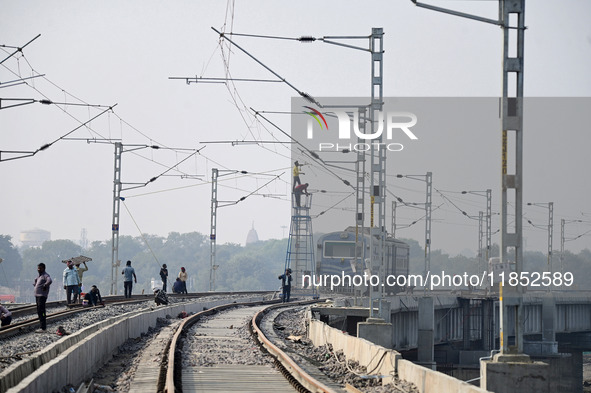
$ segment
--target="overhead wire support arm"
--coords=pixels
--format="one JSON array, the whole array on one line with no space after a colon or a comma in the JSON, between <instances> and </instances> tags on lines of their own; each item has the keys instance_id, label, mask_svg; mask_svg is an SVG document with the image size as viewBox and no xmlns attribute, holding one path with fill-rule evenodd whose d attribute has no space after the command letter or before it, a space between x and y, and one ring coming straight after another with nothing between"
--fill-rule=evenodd
<instances>
[{"instance_id":1,"label":"overhead wire support arm","mask_svg":"<svg viewBox=\"0 0 591 393\"><path fill-rule=\"evenodd\" d=\"M227 35L257 38L297 41L305 43L320 41L330 44L368 52L371 51L370 49L341 43L329 40L338 39L370 39L370 36L333 36L315 37L311 36L289 37L261 35L238 33L234 33L224 33Z\"/></svg>"},{"instance_id":2,"label":"overhead wire support arm","mask_svg":"<svg viewBox=\"0 0 591 393\"><path fill-rule=\"evenodd\" d=\"M173 166L170 167L163 172L159 175L153 177L147 181L143 183L127 183L130 184L137 184L136 186L127 188L121 189L121 191L126 191L146 186L150 183L154 182L159 178L163 176L182 163L192 157L206 147L206 145L200 149L195 151ZM154 149L158 149L161 147L155 145L151 146L146 146L143 147L150 147ZM132 150L127 150L123 152L128 152ZM138 148L133 150L138 150Z\"/></svg>"},{"instance_id":3,"label":"overhead wire support arm","mask_svg":"<svg viewBox=\"0 0 591 393\"><path fill-rule=\"evenodd\" d=\"M66 140L67 136L99 117L110 110L112 110L117 104L109 107L100 113L83 123L73 129L64 135L49 143L43 145L35 151L16 151L0 150L0 162L14 160L28 157L33 156L39 152L45 150L50 147L57 142L61 140ZM2 153L21 154L25 155L3 159L2 158Z\"/></svg>"},{"instance_id":4,"label":"overhead wire support arm","mask_svg":"<svg viewBox=\"0 0 591 393\"><path fill-rule=\"evenodd\" d=\"M479 21L496 25L502 26L505 24L500 20L496 20L466 13L444 8L423 3L419 2L415 0L411 0L416 6L427 9L431 10L445 13L465 18Z\"/></svg>"},{"instance_id":5,"label":"overhead wire support arm","mask_svg":"<svg viewBox=\"0 0 591 393\"><path fill-rule=\"evenodd\" d=\"M185 80L186 84L197 83L215 83L224 84L229 81L236 82L252 82L275 83L280 83L284 80L266 79L240 78L235 78L213 77L196 77L169 77L169 79L174 80Z\"/></svg>"},{"instance_id":6,"label":"overhead wire support arm","mask_svg":"<svg viewBox=\"0 0 591 393\"><path fill-rule=\"evenodd\" d=\"M41 34L39 34L36 36L24 45L20 47L16 48L16 50L7 57L1 61L0 60L0 64L2 64L7 60L16 54L20 52L22 53L22 49L23 49L39 37L40 37Z\"/></svg>"},{"instance_id":7,"label":"overhead wire support arm","mask_svg":"<svg viewBox=\"0 0 591 393\"><path fill-rule=\"evenodd\" d=\"M26 105L35 103L38 101L34 99L29 99L21 98L23 99L15 98L0 98L0 110L12 108ZM4 105L3 102L5 101L13 101L20 102L15 104L9 105Z\"/></svg>"},{"instance_id":8,"label":"overhead wire support arm","mask_svg":"<svg viewBox=\"0 0 591 393\"><path fill-rule=\"evenodd\" d=\"M39 100L31 98L0 98L0 110L5 109L26 105L36 103L40 103L44 105L53 105L75 106L98 107L105 108L108 106L102 105L98 105L75 103L68 103L54 102L50 100L46 99ZM21 103L5 106L2 105L2 101L16 101Z\"/></svg>"},{"instance_id":9,"label":"overhead wire support arm","mask_svg":"<svg viewBox=\"0 0 591 393\"><path fill-rule=\"evenodd\" d=\"M0 88L11 87L19 85L25 83L26 80L32 79L45 76L45 74L38 74L40 75L36 75L24 78L20 78L15 80L4 82L0 82Z\"/></svg>"},{"instance_id":10,"label":"overhead wire support arm","mask_svg":"<svg viewBox=\"0 0 591 393\"><path fill-rule=\"evenodd\" d=\"M235 140L233 141L201 141L198 143L207 144L231 144L232 146L236 145L245 144L290 144L296 143L292 141L269 141L259 140L261 141L253 140L252 141L246 140Z\"/></svg>"},{"instance_id":11,"label":"overhead wire support arm","mask_svg":"<svg viewBox=\"0 0 591 393\"><path fill-rule=\"evenodd\" d=\"M284 173L282 173L278 175L275 175L273 179L270 180L258 188L252 191L248 194L242 197L235 201L226 201L229 203L222 205L218 205L218 207L222 207L234 205L239 203L240 202L244 201L244 200L269 184L274 181L281 177ZM218 201L218 203L221 202L227 202L225 201Z\"/></svg>"},{"instance_id":12,"label":"overhead wire support arm","mask_svg":"<svg viewBox=\"0 0 591 393\"><path fill-rule=\"evenodd\" d=\"M334 36L336 37L326 37L318 38L318 40L328 44L344 47L352 49L359 50L366 52L371 52L373 51L369 48L365 48L333 41L331 40L334 39L368 39L372 38L368 36L362 37L340 37Z\"/></svg>"},{"instance_id":13,"label":"overhead wire support arm","mask_svg":"<svg viewBox=\"0 0 591 393\"><path fill-rule=\"evenodd\" d=\"M220 35L220 37L228 41L244 53L266 69L294 90L301 96L305 99L315 104L320 107L323 107L315 99L308 94L298 89L284 78L278 74L259 60L243 48L227 37L227 34L219 31L213 27L210 28Z\"/></svg>"}]
</instances>

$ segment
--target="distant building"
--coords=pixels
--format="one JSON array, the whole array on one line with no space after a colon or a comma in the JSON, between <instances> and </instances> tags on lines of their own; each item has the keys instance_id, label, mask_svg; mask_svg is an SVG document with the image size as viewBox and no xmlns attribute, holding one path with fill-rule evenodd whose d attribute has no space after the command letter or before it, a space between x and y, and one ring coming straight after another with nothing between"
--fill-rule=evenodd
<instances>
[{"instance_id":1,"label":"distant building","mask_svg":"<svg viewBox=\"0 0 591 393\"><path fill-rule=\"evenodd\" d=\"M36 228L30 230L22 231L19 238L22 246L26 248L31 247L39 247L46 241L51 241L51 232L42 229Z\"/></svg>"},{"instance_id":2,"label":"distant building","mask_svg":"<svg viewBox=\"0 0 591 393\"><path fill-rule=\"evenodd\" d=\"M254 224L253 222L252 227L247 236L245 244L246 242L247 246L249 244L254 243L259 241L258 235L255 229L254 228Z\"/></svg>"}]
</instances>

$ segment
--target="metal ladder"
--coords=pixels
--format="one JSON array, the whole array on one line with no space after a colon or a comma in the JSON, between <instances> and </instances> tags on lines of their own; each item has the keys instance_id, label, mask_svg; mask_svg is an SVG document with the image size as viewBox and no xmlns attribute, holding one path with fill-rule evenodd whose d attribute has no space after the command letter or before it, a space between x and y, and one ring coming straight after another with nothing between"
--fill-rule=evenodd
<instances>
[{"instance_id":1,"label":"metal ladder","mask_svg":"<svg viewBox=\"0 0 591 393\"><path fill-rule=\"evenodd\" d=\"M302 194L300 197L301 200L300 207L297 206L295 196L292 192L292 210L290 230L286 254L285 269L292 268L292 293L300 295L311 295L316 297L317 290L307 279L304 285L302 277L304 275L312 276L315 272L315 265L312 222L310 215L310 210L312 202L312 194Z\"/></svg>"}]
</instances>

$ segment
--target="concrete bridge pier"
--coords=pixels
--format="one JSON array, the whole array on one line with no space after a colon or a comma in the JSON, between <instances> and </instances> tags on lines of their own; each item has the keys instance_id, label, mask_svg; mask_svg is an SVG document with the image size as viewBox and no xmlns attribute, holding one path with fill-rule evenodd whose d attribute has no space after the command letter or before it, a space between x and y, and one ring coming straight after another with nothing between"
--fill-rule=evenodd
<instances>
[{"instance_id":1,"label":"concrete bridge pier","mask_svg":"<svg viewBox=\"0 0 591 393\"><path fill-rule=\"evenodd\" d=\"M434 361L434 303L432 297L421 297L418 302L418 353L418 364L434 370L436 369L436 364Z\"/></svg>"},{"instance_id":2,"label":"concrete bridge pier","mask_svg":"<svg viewBox=\"0 0 591 393\"><path fill-rule=\"evenodd\" d=\"M393 342L391 318L391 303L383 300L381 302L382 315L372 318L368 318L363 322L357 323L357 337L366 339L369 341L388 349L393 349Z\"/></svg>"},{"instance_id":3,"label":"concrete bridge pier","mask_svg":"<svg viewBox=\"0 0 591 393\"><path fill-rule=\"evenodd\" d=\"M482 360L480 367L481 382L480 387L496 393L512 393L516 392L525 393L550 393L550 367L547 363L539 362L532 362L529 356L524 354L505 354L499 353L494 356L492 360Z\"/></svg>"},{"instance_id":4,"label":"concrete bridge pier","mask_svg":"<svg viewBox=\"0 0 591 393\"><path fill-rule=\"evenodd\" d=\"M488 299L483 299L481 304L482 310L482 350L489 352L495 348L495 320L494 316L495 310L495 299L486 298Z\"/></svg>"}]
</instances>

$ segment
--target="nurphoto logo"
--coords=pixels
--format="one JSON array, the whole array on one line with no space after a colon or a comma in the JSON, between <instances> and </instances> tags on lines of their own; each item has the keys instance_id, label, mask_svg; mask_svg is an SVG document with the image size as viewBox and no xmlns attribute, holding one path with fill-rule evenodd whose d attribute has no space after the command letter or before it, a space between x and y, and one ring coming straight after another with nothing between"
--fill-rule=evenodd
<instances>
[{"instance_id":1,"label":"nurphoto logo","mask_svg":"<svg viewBox=\"0 0 591 393\"><path fill-rule=\"evenodd\" d=\"M411 128L417 124L417 116L412 112L377 111L377 119L375 128L368 127L367 133L360 129L359 113L355 110L352 117L345 111L334 110L329 112L332 117L336 117L338 121L338 131L335 136L338 141L332 142L319 142L318 151L368 151L374 148L378 150L385 148L389 151L402 151L404 147L402 143L392 141L404 134L409 140L419 140ZM304 108L311 110L304 112L311 116L307 122L307 131L306 136L308 140L314 140L315 119L323 133L330 131L323 113L313 108L306 106ZM385 134L386 142L371 142ZM363 139L369 142L358 142ZM358 143L352 143L354 138Z\"/></svg>"}]
</instances>

